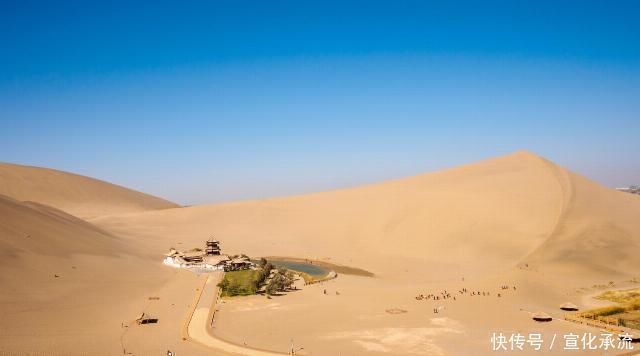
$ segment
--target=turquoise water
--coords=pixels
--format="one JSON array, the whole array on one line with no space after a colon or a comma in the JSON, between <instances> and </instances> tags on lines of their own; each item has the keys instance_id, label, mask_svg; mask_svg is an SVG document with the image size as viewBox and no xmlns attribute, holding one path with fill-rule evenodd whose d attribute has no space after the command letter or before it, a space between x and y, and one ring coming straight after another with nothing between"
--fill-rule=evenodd
<instances>
[{"instance_id":1,"label":"turquoise water","mask_svg":"<svg viewBox=\"0 0 640 356\"><path fill-rule=\"evenodd\" d=\"M279 267L283 267L292 270L305 273L315 277L323 277L327 275L330 271L330 270L317 265L301 262L296 261L280 260L269 260L274 266Z\"/></svg>"}]
</instances>

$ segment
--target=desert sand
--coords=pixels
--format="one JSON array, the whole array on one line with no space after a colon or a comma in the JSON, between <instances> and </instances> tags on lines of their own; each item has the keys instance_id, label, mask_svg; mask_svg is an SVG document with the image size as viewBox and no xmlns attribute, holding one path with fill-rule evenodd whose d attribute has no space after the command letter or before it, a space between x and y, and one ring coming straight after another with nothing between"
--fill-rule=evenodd
<instances>
[{"instance_id":1,"label":"desert sand","mask_svg":"<svg viewBox=\"0 0 640 356\"><path fill-rule=\"evenodd\" d=\"M112 214L179 207L175 203L109 183L91 178L51 169L4 163L0 163L0 194L8 196L21 201L33 201L58 208L78 217L85 218L101 216Z\"/></svg>"},{"instance_id":2,"label":"desert sand","mask_svg":"<svg viewBox=\"0 0 640 356\"><path fill-rule=\"evenodd\" d=\"M220 240L225 252L262 256L287 256L327 261L372 271L376 277L340 275L337 279L270 299L259 296L226 299L218 304L213 330L204 331L225 342L273 352L286 352L292 338L305 355L434 355L491 354L491 333L543 333L547 336L599 331L563 321L559 304L569 301L584 307L604 285L625 286L640 273L640 197L611 190L526 151L442 171L355 188L273 199L185 207L95 180L54 171L11 165L0 165L0 242L1 246L0 353L23 354L47 351L51 354L161 354L170 348L179 355L224 354L185 335L185 322L194 310L194 295L214 293L215 284L202 284L207 277L161 265L161 258L170 247L183 248L200 247L211 234ZM144 326L130 324L143 311L159 318L159 324ZM446 289L456 300L415 300L418 294L440 293ZM544 311L555 319L542 325L531 320L531 312ZM458 294L461 288L488 293L484 297ZM563 354L561 344L550 353Z\"/></svg>"}]
</instances>

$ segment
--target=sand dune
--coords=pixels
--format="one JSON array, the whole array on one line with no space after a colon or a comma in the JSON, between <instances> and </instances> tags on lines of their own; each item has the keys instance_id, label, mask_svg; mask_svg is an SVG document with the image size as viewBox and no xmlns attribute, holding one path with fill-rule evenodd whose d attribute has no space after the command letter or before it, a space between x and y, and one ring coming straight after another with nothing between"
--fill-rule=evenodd
<instances>
[{"instance_id":1,"label":"sand dune","mask_svg":"<svg viewBox=\"0 0 640 356\"><path fill-rule=\"evenodd\" d=\"M201 206L97 218L92 222L158 254L167 246L199 246L211 233L221 240L225 251L253 255L284 255L328 260L373 271L378 277L371 280L344 276L323 286L312 287L277 301L279 308L270 308L272 302L260 297L234 301L219 306L217 331L224 340L278 352L293 337L312 354L369 354L406 355L492 353L487 340L495 331L554 334L578 333L586 331L561 320L544 327L530 321L530 311L543 310L561 319L557 306L568 300L583 301L591 286L614 281L623 283L640 272L640 225L640 198L600 186L527 151L443 171L356 188L274 199ZM454 303L415 303L414 295L439 290L456 290L463 287L492 292L490 299L462 298ZM450 333L433 327L432 322L444 318L454 327ZM409 312L391 317L384 311L390 308L400 308ZM322 289L341 292L341 297L326 298ZM505 292L498 287L504 284L518 287L518 291ZM432 307L445 307L443 314L432 314ZM559 346L549 354L564 354ZM246 302L253 306L251 314L246 312Z\"/></svg>"},{"instance_id":2,"label":"sand dune","mask_svg":"<svg viewBox=\"0 0 640 356\"><path fill-rule=\"evenodd\" d=\"M93 217L111 214L178 207L178 205L162 199L102 181L70 173L49 169L4 163L0 163L0 194L8 196L20 201L33 201L58 208L79 217Z\"/></svg>"},{"instance_id":3,"label":"sand dune","mask_svg":"<svg viewBox=\"0 0 640 356\"><path fill-rule=\"evenodd\" d=\"M76 253L91 253L101 255L114 255L123 245L117 238L85 221L62 211L39 203L29 202L21 202L5 196L0 195L0 229L2 236L0 252L2 264L15 263L10 259L19 253L49 255L54 256L69 256Z\"/></svg>"},{"instance_id":4,"label":"sand dune","mask_svg":"<svg viewBox=\"0 0 640 356\"><path fill-rule=\"evenodd\" d=\"M423 275L430 280L505 271L527 262L543 264L547 267L576 264L582 268L619 273L638 266L631 254L639 252L640 216L640 199L601 186L530 153L520 152L515 154L444 171L357 188L275 199L201 206L95 219L94 222L105 229L134 237L150 249L168 247L156 243L196 245L212 233L222 240L226 249L256 255L288 255L321 259L330 258L336 262L372 270L377 274L400 278L413 270L429 271Z\"/></svg>"},{"instance_id":5,"label":"sand dune","mask_svg":"<svg viewBox=\"0 0 640 356\"><path fill-rule=\"evenodd\" d=\"M145 294L159 288L167 279L166 271L150 267L154 264L131 254L136 251L111 234L63 211L37 203L24 203L5 196L0 196L0 292L0 308L3 316L0 320L0 353L26 354L44 352L54 355L83 354L99 354L112 355L121 353L120 338L122 332L121 323L132 318L144 308Z\"/></svg>"},{"instance_id":6,"label":"sand dune","mask_svg":"<svg viewBox=\"0 0 640 356\"><path fill-rule=\"evenodd\" d=\"M638 275L640 263L640 197L605 188L533 154L521 152L448 170L349 189L281 198L169 209L172 203L87 178L54 171L11 165L0 165L0 211L0 305L4 316L0 321L0 350L20 353L56 350L61 354L121 354L123 344L139 354L164 352L168 348L192 355L207 354L207 349L180 339L180 330L195 290L201 286L198 278L189 272L173 270L160 264L161 256L170 247L185 248L201 247L204 240L214 234L228 253L322 259L375 272L376 278L344 276L324 286L312 286L294 295L277 299L278 308L269 308L262 297L249 298L254 310L249 314L242 300L232 301L220 311L221 336L236 344L246 341L255 348L281 351L293 336L316 354L421 354L423 349L443 354L485 351L488 332L499 328L536 331L524 310L545 310L549 312L581 286ZM414 295L425 290L470 286L494 291L506 279L519 285L518 294L505 298L461 301L436 319L424 318L434 306L415 304ZM120 325L142 311L151 311L162 320L156 328L136 328L126 333ZM444 318L452 332L443 333L433 322ZM392 341L410 340L415 347L403 351ZM572 325L554 324L545 331L571 331ZM341 290L341 297L326 298L321 289ZM409 311L403 315L390 315L384 312L392 307ZM459 332L464 332L470 341L456 342ZM163 297L157 303L147 300L151 294Z\"/></svg>"},{"instance_id":7,"label":"sand dune","mask_svg":"<svg viewBox=\"0 0 640 356\"><path fill-rule=\"evenodd\" d=\"M640 199L633 195L619 192L603 187L576 174L562 171L564 188L564 202L563 214L552 234L530 255L524 261L534 268L561 271L580 279L586 275L592 278L603 278L637 274L640 269L640 210Z\"/></svg>"}]
</instances>

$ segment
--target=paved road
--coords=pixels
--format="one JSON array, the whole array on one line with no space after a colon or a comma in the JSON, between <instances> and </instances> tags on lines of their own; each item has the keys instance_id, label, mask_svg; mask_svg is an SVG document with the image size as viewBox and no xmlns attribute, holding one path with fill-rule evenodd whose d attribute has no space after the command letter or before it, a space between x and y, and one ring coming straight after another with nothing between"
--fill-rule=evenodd
<instances>
[{"instance_id":1,"label":"paved road","mask_svg":"<svg viewBox=\"0 0 640 356\"><path fill-rule=\"evenodd\" d=\"M210 274L203 287L196 296L197 300L193 314L188 322L187 331L189 339L214 349L232 354L251 356L278 356L287 355L284 353L277 353L248 348L222 340L214 336L209 332L216 308L218 293L218 289L217 285L223 278L223 272L215 272Z\"/></svg>"}]
</instances>

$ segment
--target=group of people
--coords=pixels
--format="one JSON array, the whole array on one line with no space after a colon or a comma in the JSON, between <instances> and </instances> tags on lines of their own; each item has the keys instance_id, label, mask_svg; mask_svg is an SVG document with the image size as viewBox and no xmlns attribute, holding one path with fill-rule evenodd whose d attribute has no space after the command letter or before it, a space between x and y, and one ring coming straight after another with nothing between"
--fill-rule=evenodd
<instances>
[{"instance_id":1,"label":"group of people","mask_svg":"<svg viewBox=\"0 0 640 356\"><path fill-rule=\"evenodd\" d=\"M451 297L453 296L445 290L444 290L437 294L429 294L425 295L421 294L415 297L416 300L435 300L433 301L445 300L453 298L453 300L456 300L455 296Z\"/></svg>"},{"instance_id":2,"label":"group of people","mask_svg":"<svg viewBox=\"0 0 640 356\"><path fill-rule=\"evenodd\" d=\"M489 296L490 294L490 292L486 291L472 291L470 295L473 296Z\"/></svg>"},{"instance_id":3,"label":"group of people","mask_svg":"<svg viewBox=\"0 0 640 356\"><path fill-rule=\"evenodd\" d=\"M457 300L456 296L452 296L447 290L443 290L436 294L426 294L428 295L420 294L414 298L417 300L426 300L441 301L448 300L452 299L453 301ZM460 295L477 296L491 296L491 293L488 291L483 291L479 290L471 291L466 288L463 288L457 291ZM516 286L500 285L501 290L516 290ZM436 315L442 307L432 309ZM497 293L497 297L502 297L501 293Z\"/></svg>"}]
</instances>

